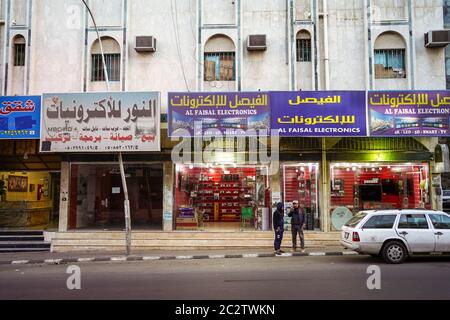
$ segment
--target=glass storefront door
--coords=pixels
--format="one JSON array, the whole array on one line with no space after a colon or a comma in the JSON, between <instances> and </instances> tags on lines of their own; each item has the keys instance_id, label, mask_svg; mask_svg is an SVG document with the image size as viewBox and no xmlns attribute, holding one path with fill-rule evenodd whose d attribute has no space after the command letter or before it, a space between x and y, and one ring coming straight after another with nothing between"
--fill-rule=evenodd
<instances>
[{"instance_id":1,"label":"glass storefront door","mask_svg":"<svg viewBox=\"0 0 450 320\"><path fill-rule=\"evenodd\" d=\"M253 166L224 165L218 166L199 164L197 165L177 165L175 181L175 226L177 230L210 230L214 229L223 230L270 230L270 197L267 167Z\"/></svg>"},{"instance_id":2,"label":"glass storefront door","mask_svg":"<svg viewBox=\"0 0 450 320\"><path fill-rule=\"evenodd\" d=\"M303 204L307 215L307 230L312 230L320 228L320 219L318 203L318 182L319 163L296 163L294 164L283 164L283 180L284 204L286 212L292 207L292 203L295 199L301 204ZM290 229L290 219L286 217L285 218L286 229Z\"/></svg>"},{"instance_id":3,"label":"glass storefront door","mask_svg":"<svg viewBox=\"0 0 450 320\"><path fill-rule=\"evenodd\" d=\"M69 224L71 229L95 228L112 229L123 229L125 225L124 214L124 195L119 166L115 164L71 164L71 190L69 214ZM125 164L125 171L130 202L132 228L137 228L162 230L163 169L161 164Z\"/></svg>"}]
</instances>

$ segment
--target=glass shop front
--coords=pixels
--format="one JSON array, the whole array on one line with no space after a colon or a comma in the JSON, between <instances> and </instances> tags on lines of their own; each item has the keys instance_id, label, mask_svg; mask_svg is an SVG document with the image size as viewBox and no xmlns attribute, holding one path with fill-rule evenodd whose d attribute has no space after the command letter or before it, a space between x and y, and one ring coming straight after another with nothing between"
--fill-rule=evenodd
<instances>
[{"instance_id":1,"label":"glass shop front","mask_svg":"<svg viewBox=\"0 0 450 320\"><path fill-rule=\"evenodd\" d=\"M263 166L254 166L194 164L190 165L176 165L175 190L175 230L182 230L270 230L271 221L270 214L270 193L268 168Z\"/></svg>"},{"instance_id":2,"label":"glass shop front","mask_svg":"<svg viewBox=\"0 0 450 320\"><path fill-rule=\"evenodd\" d=\"M330 204L332 231L338 231L346 221L359 211L364 210L407 209L423 208L431 210L430 189L430 172L428 163L332 163L330 168L331 182L331 199Z\"/></svg>"}]
</instances>

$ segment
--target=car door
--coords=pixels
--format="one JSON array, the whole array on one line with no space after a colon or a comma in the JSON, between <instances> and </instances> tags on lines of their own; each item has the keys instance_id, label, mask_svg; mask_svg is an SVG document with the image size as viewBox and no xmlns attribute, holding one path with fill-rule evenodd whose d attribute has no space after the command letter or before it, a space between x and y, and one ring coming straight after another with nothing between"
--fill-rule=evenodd
<instances>
[{"instance_id":1,"label":"car door","mask_svg":"<svg viewBox=\"0 0 450 320\"><path fill-rule=\"evenodd\" d=\"M398 235L404 239L407 243L412 254L413 253L422 253L433 252L435 251L436 239L434 231L430 226L427 219L425 214L410 214L406 213L401 215L398 222L397 231Z\"/></svg>"},{"instance_id":2,"label":"car door","mask_svg":"<svg viewBox=\"0 0 450 320\"><path fill-rule=\"evenodd\" d=\"M450 253L450 216L442 214L429 214L429 216L434 228L434 232L436 240L436 247L435 252L443 252Z\"/></svg>"}]
</instances>

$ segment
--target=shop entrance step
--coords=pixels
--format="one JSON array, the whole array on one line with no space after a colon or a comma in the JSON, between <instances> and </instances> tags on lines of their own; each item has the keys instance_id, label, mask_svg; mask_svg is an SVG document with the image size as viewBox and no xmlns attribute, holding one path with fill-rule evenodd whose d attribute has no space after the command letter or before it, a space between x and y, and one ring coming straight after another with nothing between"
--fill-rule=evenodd
<instances>
[{"instance_id":1,"label":"shop entrance step","mask_svg":"<svg viewBox=\"0 0 450 320\"><path fill-rule=\"evenodd\" d=\"M43 231L30 230L0 230L0 252L23 252L46 251L50 251L51 243L44 241L44 235Z\"/></svg>"}]
</instances>

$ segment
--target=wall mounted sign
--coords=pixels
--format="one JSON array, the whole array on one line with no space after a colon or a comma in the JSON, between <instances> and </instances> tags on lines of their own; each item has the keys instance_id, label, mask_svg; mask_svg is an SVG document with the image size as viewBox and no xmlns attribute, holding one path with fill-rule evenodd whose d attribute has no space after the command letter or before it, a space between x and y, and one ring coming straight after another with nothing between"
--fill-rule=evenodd
<instances>
[{"instance_id":1,"label":"wall mounted sign","mask_svg":"<svg viewBox=\"0 0 450 320\"><path fill-rule=\"evenodd\" d=\"M295 136L322 137L367 136L366 113L366 95L364 91L300 91L294 92L270 92L271 116L271 127L278 130L280 136L295 137Z\"/></svg>"},{"instance_id":2,"label":"wall mounted sign","mask_svg":"<svg viewBox=\"0 0 450 320\"><path fill-rule=\"evenodd\" d=\"M43 94L43 100L41 130L41 152L113 152L160 151L160 92L110 92L107 93Z\"/></svg>"},{"instance_id":3,"label":"wall mounted sign","mask_svg":"<svg viewBox=\"0 0 450 320\"><path fill-rule=\"evenodd\" d=\"M205 92L201 93L168 93L168 120L169 136L173 137L182 134L187 130L191 136L217 135L218 130L222 134L236 135L234 136L244 135L246 131L250 129L259 130L267 130L270 134L270 118L269 95L267 92L232 92L216 93ZM194 125L199 125L195 129Z\"/></svg>"},{"instance_id":4,"label":"wall mounted sign","mask_svg":"<svg viewBox=\"0 0 450 320\"><path fill-rule=\"evenodd\" d=\"M371 136L385 137L406 136L428 136L437 137L450 135L449 127L450 109L450 91L373 91L368 93L369 117Z\"/></svg>"},{"instance_id":5,"label":"wall mounted sign","mask_svg":"<svg viewBox=\"0 0 450 320\"><path fill-rule=\"evenodd\" d=\"M0 139L39 139L40 128L41 96L4 96L0 98Z\"/></svg>"}]
</instances>

